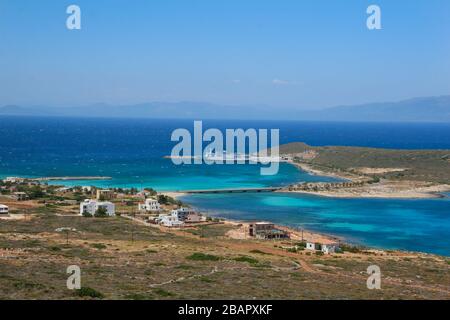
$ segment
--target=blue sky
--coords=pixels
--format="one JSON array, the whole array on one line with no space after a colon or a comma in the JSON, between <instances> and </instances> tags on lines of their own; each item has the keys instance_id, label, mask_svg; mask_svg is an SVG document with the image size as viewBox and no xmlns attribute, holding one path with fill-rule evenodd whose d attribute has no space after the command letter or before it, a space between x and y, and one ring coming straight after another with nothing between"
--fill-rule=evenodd
<instances>
[{"instance_id":1,"label":"blue sky","mask_svg":"<svg viewBox=\"0 0 450 320\"><path fill-rule=\"evenodd\" d=\"M450 94L450 0L384 1L349 0L345 1L301 0L105 0L41 0L37 1L15 0L0 0L0 104L74 106L95 103L128 104L152 101L201 101L225 104L250 105L259 104L310 109L337 105L396 100L413 97ZM66 30L66 7L71 4L80 5L82 14L82 29L75 31ZM382 30L371 31L366 28L366 8L371 4L380 5L382 12Z\"/></svg>"}]
</instances>

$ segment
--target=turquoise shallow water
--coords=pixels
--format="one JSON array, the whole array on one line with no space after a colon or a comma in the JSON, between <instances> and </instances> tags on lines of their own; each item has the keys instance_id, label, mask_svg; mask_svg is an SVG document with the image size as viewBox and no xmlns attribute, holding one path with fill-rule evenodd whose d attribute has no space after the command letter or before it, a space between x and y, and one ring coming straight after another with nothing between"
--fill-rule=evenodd
<instances>
[{"instance_id":1,"label":"turquoise shallow water","mask_svg":"<svg viewBox=\"0 0 450 320\"><path fill-rule=\"evenodd\" d=\"M92 180L60 181L51 181L50 184L79 185L94 185L100 187L119 187L126 188L135 187L139 188L150 187L160 191L167 191L209 189L244 188L250 188L274 186L283 186L298 181L332 181L337 179L329 177L312 176L304 172L300 171L295 167L289 164L281 163L279 173L273 176L261 176L259 173L259 166L253 165L233 165L223 166L193 165L177 166L173 165L169 159L161 159L162 164L154 175L148 173L155 168L143 166L142 167L131 165L132 168L122 168L118 170L107 171L108 167L105 168L104 174L112 175L114 179L99 181Z\"/></svg>"},{"instance_id":2,"label":"turquoise shallow water","mask_svg":"<svg viewBox=\"0 0 450 320\"><path fill-rule=\"evenodd\" d=\"M65 118L44 118L0 117L0 177L11 176L112 176L112 181L65 181L60 183L67 185L94 185L104 187L151 187L160 191L172 190L277 186L299 181L323 181L331 179L306 174L284 163L276 176L260 176L258 166L227 165L217 166L198 165L176 166L162 156L168 155L174 144L170 140L171 131L177 128L191 128L194 122L186 120L69 119ZM449 255L450 204L448 199L429 200L355 199L334 199L287 194L194 195L185 200L213 214L235 219L268 220L291 226L299 226L321 232L343 236L352 241L372 246L422 251ZM253 128L280 129L280 143L303 141L312 145L349 145L394 148L432 148L450 149L450 124L321 123L285 121L204 121L204 128Z\"/></svg>"},{"instance_id":3,"label":"turquoise shallow water","mask_svg":"<svg viewBox=\"0 0 450 320\"><path fill-rule=\"evenodd\" d=\"M378 199L342 199L321 197L308 195L275 193L261 193L259 194L237 194L233 195L223 194L194 195L182 198L188 203L212 215L239 220L266 220L293 227L305 228L318 232L340 236L351 242L375 247L427 252L450 256L450 199L408 200Z\"/></svg>"}]
</instances>

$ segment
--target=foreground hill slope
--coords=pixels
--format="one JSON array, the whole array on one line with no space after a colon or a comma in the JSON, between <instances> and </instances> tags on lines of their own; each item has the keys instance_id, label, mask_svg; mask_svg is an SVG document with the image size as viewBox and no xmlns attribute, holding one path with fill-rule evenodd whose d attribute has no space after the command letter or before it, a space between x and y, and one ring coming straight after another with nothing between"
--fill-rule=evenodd
<instances>
[{"instance_id":1,"label":"foreground hill slope","mask_svg":"<svg viewBox=\"0 0 450 320\"><path fill-rule=\"evenodd\" d=\"M394 251L363 250L323 256L304 251L292 252L293 241L280 242L230 239L226 235L232 226L221 224L206 226L201 230L164 230L138 224L123 217L107 218L85 218L77 216L64 216L64 212L56 208L41 207L26 211L28 218L20 220L2 220L0 224L0 246L3 257L0 261L0 299L239 299L450 299L450 285L449 259L438 256ZM69 291L66 286L66 267L76 264L82 269L82 292ZM367 267L374 264L382 269L382 290L370 290L366 288ZM63 226L77 229L70 236L67 244L65 235L54 230Z\"/></svg>"}]
</instances>

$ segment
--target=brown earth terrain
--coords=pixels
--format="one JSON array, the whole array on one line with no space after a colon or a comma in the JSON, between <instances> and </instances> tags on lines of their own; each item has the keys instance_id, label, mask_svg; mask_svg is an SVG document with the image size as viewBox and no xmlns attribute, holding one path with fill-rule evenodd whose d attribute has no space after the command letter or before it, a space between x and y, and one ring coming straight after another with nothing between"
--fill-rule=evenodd
<instances>
[{"instance_id":1,"label":"brown earth terrain","mask_svg":"<svg viewBox=\"0 0 450 320\"><path fill-rule=\"evenodd\" d=\"M67 214L67 210L36 204L33 209L14 208L16 215L27 211L26 219L18 220L0 220L0 299L90 299L94 297L108 299L346 299L450 299L450 263L448 258L425 254L356 248L345 249L341 254L321 255L305 250L297 250L298 239L278 241L266 241L250 239L235 239L227 236L242 227L235 223L218 223L178 230L148 226L123 217L101 218L88 218ZM80 265L82 291L69 290L66 286L67 267L71 265ZM381 268L382 278L381 290L370 290L366 288L367 268L371 265L377 265ZM63 226L74 229L69 235L55 231Z\"/></svg>"}]
</instances>

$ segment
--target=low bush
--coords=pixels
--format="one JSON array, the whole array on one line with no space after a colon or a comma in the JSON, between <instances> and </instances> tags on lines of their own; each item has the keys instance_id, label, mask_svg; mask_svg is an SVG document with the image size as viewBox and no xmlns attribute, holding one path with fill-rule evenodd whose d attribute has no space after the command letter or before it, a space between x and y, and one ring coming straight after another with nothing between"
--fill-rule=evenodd
<instances>
[{"instance_id":1,"label":"low bush","mask_svg":"<svg viewBox=\"0 0 450 320\"><path fill-rule=\"evenodd\" d=\"M92 288L88 287L82 287L82 288L75 290L76 295L77 295L80 297L89 297L93 298L102 299L104 298L104 295L100 292Z\"/></svg>"},{"instance_id":2,"label":"low bush","mask_svg":"<svg viewBox=\"0 0 450 320\"><path fill-rule=\"evenodd\" d=\"M232 260L239 262L246 262L250 264L256 264L260 262L258 260L251 257L245 256L241 256L236 258L235 258Z\"/></svg>"},{"instance_id":3,"label":"low bush","mask_svg":"<svg viewBox=\"0 0 450 320\"><path fill-rule=\"evenodd\" d=\"M200 253L193 253L193 254L187 257L187 259L197 261L217 261L221 259L220 257L208 254Z\"/></svg>"}]
</instances>

